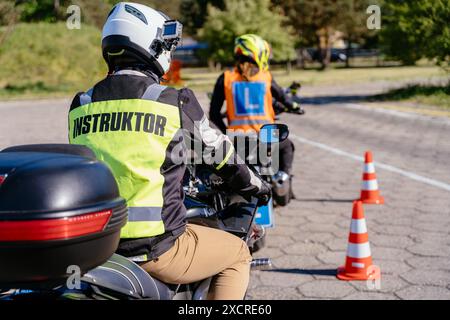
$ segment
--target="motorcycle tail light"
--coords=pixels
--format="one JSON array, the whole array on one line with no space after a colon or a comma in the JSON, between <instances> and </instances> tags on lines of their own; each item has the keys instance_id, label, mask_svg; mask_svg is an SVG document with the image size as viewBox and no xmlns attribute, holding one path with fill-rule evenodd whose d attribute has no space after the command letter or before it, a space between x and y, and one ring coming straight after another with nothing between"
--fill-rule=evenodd
<instances>
[{"instance_id":1,"label":"motorcycle tail light","mask_svg":"<svg viewBox=\"0 0 450 320\"><path fill-rule=\"evenodd\" d=\"M57 240L62 240L74 237L87 235L103 231L112 214L112 210L105 211L95 212L76 216L57 219L36 220L18 221L0 221L0 241L34 241Z\"/></svg>"},{"instance_id":2,"label":"motorcycle tail light","mask_svg":"<svg viewBox=\"0 0 450 320\"><path fill-rule=\"evenodd\" d=\"M3 174L0 174L0 185L3 183L6 178L7 175L5 174L1 175Z\"/></svg>"}]
</instances>

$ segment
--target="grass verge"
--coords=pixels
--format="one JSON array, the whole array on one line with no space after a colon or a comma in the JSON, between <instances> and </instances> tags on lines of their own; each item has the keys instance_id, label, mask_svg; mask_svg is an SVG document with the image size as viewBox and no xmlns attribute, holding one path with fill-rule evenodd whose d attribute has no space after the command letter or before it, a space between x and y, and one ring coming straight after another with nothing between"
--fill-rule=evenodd
<instances>
[{"instance_id":1,"label":"grass verge","mask_svg":"<svg viewBox=\"0 0 450 320\"><path fill-rule=\"evenodd\" d=\"M376 81L392 81L420 79L440 78L448 76L440 67L426 65L424 66L386 67L366 67L350 68L346 69L342 68L331 68L325 71L321 71L313 69L303 70L294 70L288 73L283 69L275 69L271 72L278 83L283 86L287 86L294 81L299 81L303 84L312 85L353 84ZM182 70L182 76L185 81L184 84L194 89L212 91L215 81L222 72L210 72L206 69L198 69L188 68Z\"/></svg>"},{"instance_id":2,"label":"grass verge","mask_svg":"<svg viewBox=\"0 0 450 320\"><path fill-rule=\"evenodd\" d=\"M94 27L83 24L81 30L69 30L64 23L31 23L16 25L13 31L2 44L0 48L0 99L46 98L70 96L79 91L86 90L106 75L106 66L101 55L100 31ZM312 85L356 84L374 81L386 81L411 80L416 78L425 79L445 76L444 70L434 66L394 67L359 67L346 69L334 64L329 70L319 71L314 69L304 70L294 70L288 74L285 69L273 68L274 77L280 85L287 86L293 81L299 81L303 84ZM390 93L378 99L411 100L427 104L432 104L448 106L448 90L416 88L408 88L403 91ZM184 68L181 72L185 85L197 91L212 91L216 80L221 72L211 72L205 68ZM0 34L6 30L0 27Z\"/></svg>"},{"instance_id":3,"label":"grass verge","mask_svg":"<svg viewBox=\"0 0 450 320\"><path fill-rule=\"evenodd\" d=\"M370 98L370 101L404 101L413 103L418 104L430 105L440 107L445 109L450 110L450 80L446 85L442 86L438 86L412 85L402 88L391 90L386 93L374 96Z\"/></svg>"},{"instance_id":4,"label":"grass verge","mask_svg":"<svg viewBox=\"0 0 450 320\"><path fill-rule=\"evenodd\" d=\"M77 92L88 89L94 82L100 80L106 73L106 67L101 56L101 47L100 30L84 24L80 30L69 30L64 23L31 23L29 24L18 24L0 47L0 98L47 97L66 95L72 95ZM0 28L0 33L5 30Z\"/></svg>"}]
</instances>

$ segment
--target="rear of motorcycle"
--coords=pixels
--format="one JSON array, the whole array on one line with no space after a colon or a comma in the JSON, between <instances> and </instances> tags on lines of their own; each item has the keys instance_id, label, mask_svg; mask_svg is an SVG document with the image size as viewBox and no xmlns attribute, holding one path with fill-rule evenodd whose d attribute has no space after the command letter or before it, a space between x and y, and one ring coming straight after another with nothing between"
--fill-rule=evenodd
<instances>
[{"instance_id":1,"label":"rear of motorcycle","mask_svg":"<svg viewBox=\"0 0 450 320\"><path fill-rule=\"evenodd\" d=\"M11 148L0 152L0 299L18 299L37 298L60 299L72 296L87 296L96 289L87 282L83 282L81 287L67 285L71 281L76 284L82 275L107 261L116 250L120 237L120 230L126 222L127 216L126 201L120 197L114 177L106 166L91 157L85 157L90 153L78 146L60 145L35 145Z\"/></svg>"},{"instance_id":2,"label":"rear of motorcycle","mask_svg":"<svg viewBox=\"0 0 450 320\"><path fill-rule=\"evenodd\" d=\"M0 299L24 300L32 299L203 299L207 294L210 279L189 285L167 285L153 278L135 263L114 253L120 240L120 229L125 225L127 218L126 202L120 196L114 177L106 165L98 161L90 150L80 146L62 145L33 145L9 148L0 153ZM256 203L241 202L224 207L216 216L218 223L215 227L234 234L251 243L251 230L256 210ZM267 266L267 261L254 260L252 266L257 268Z\"/></svg>"},{"instance_id":3,"label":"rear of motorcycle","mask_svg":"<svg viewBox=\"0 0 450 320\"><path fill-rule=\"evenodd\" d=\"M125 225L127 217L126 202L121 198L114 178L107 166L95 159L95 155L88 149L80 146L62 145L29 145L9 148L0 152L0 300L57 300L62 299L89 300L148 299L153 300L186 299L205 299L211 279L185 285L168 285L152 277L137 264L115 253L120 239L120 229ZM240 204L218 213L221 229L245 238L254 215L255 205Z\"/></svg>"},{"instance_id":4,"label":"rear of motorcycle","mask_svg":"<svg viewBox=\"0 0 450 320\"><path fill-rule=\"evenodd\" d=\"M265 159L260 159L260 152L254 152L254 154L258 154L257 165L255 167L258 172L268 184L272 186L272 198L267 205L259 207L256 218L256 224L260 228L254 231L262 234L259 240L255 242L253 249L255 252L261 249L265 244L265 228L272 228L274 225L274 205L279 205L284 206L289 202L290 190L290 177L285 173L281 171L274 171L272 159L274 145L275 145L286 140L289 134L288 126L281 124L268 124L261 127L258 137L258 147L266 150L267 156Z\"/></svg>"}]
</instances>

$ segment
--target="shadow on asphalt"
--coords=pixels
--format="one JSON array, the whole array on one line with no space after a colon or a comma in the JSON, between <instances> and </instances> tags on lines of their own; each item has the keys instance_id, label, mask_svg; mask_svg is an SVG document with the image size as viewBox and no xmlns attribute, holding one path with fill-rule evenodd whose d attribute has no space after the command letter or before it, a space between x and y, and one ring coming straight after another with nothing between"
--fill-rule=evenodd
<instances>
[{"instance_id":1,"label":"shadow on asphalt","mask_svg":"<svg viewBox=\"0 0 450 320\"><path fill-rule=\"evenodd\" d=\"M448 95L450 91L450 81L437 84L406 84L402 87L389 89L391 90L378 93L362 95L361 94L353 95L350 94L313 96L307 97L295 97L293 98L296 102L305 104L316 105L346 103L366 101L370 102L391 101L396 101L403 100L415 97L419 95L429 96L439 94L444 95Z\"/></svg>"},{"instance_id":2,"label":"shadow on asphalt","mask_svg":"<svg viewBox=\"0 0 450 320\"><path fill-rule=\"evenodd\" d=\"M278 272L283 273L298 274L313 275L332 276L336 276L337 272L337 269L301 269L295 268L293 269L277 269L265 270L262 272Z\"/></svg>"},{"instance_id":3,"label":"shadow on asphalt","mask_svg":"<svg viewBox=\"0 0 450 320\"><path fill-rule=\"evenodd\" d=\"M303 104L316 105L323 105L328 104L343 103L360 102L368 99L370 97L367 95L341 95L337 96L318 96L306 97L302 97L299 99Z\"/></svg>"},{"instance_id":4,"label":"shadow on asphalt","mask_svg":"<svg viewBox=\"0 0 450 320\"><path fill-rule=\"evenodd\" d=\"M349 203L354 201L356 199L301 199L297 198L292 200L292 201L303 202L330 202L345 203Z\"/></svg>"}]
</instances>

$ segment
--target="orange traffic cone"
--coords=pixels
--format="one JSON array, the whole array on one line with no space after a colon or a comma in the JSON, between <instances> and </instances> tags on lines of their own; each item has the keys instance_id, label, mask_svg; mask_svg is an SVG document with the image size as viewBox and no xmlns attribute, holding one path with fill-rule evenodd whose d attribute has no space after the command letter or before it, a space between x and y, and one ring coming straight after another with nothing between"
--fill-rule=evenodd
<instances>
[{"instance_id":1,"label":"orange traffic cone","mask_svg":"<svg viewBox=\"0 0 450 320\"><path fill-rule=\"evenodd\" d=\"M381 277L380 271L378 267L372 265L372 260L370 246L368 239L368 235L362 202L358 200L353 202L353 208L347 252L345 266L338 268L337 278L341 280L369 280L367 279L375 280Z\"/></svg>"},{"instance_id":2,"label":"orange traffic cone","mask_svg":"<svg viewBox=\"0 0 450 320\"><path fill-rule=\"evenodd\" d=\"M366 204L384 204L384 198L379 194L378 185L375 172L375 167L373 161L372 153L368 150L365 154L365 159L363 175L362 188L360 198L361 201Z\"/></svg>"}]
</instances>

